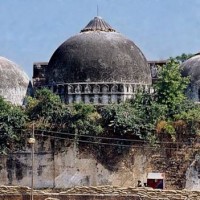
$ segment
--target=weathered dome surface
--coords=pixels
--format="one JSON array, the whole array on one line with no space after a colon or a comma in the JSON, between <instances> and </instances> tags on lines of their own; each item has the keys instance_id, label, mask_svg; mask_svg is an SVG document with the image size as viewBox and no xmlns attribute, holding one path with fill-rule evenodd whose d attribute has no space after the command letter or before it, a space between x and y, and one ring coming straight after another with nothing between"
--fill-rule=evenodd
<instances>
[{"instance_id":1,"label":"weathered dome surface","mask_svg":"<svg viewBox=\"0 0 200 200\"><path fill-rule=\"evenodd\" d=\"M182 75L186 77L186 76L190 76L191 84L200 84L200 53L196 54L195 55L184 62L183 63L181 66L182 68Z\"/></svg>"},{"instance_id":2,"label":"weathered dome surface","mask_svg":"<svg viewBox=\"0 0 200 200\"><path fill-rule=\"evenodd\" d=\"M55 51L50 60L47 69L48 83L55 82L63 82L67 83L84 82L90 81L91 82L130 82L151 84L151 74L146 59L138 47L133 42L114 30L110 25L100 18L97 17L92 20L89 23L80 33L68 39Z\"/></svg>"},{"instance_id":3,"label":"weathered dome surface","mask_svg":"<svg viewBox=\"0 0 200 200\"><path fill-rule=\"evenodd\" d=\"M0 96L1 96L7 100L14 104L22 105L25 95L26 95L29 83L29 79L28 77L23 70L22 70L13 62L3 57L0 57Z\"/></svg>"}]
</instances>

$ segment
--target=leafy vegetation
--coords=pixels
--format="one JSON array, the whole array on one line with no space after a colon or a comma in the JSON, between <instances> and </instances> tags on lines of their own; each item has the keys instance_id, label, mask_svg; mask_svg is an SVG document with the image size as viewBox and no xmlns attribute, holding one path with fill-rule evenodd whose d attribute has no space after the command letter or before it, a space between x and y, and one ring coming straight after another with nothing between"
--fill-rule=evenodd
<instances>
[{"instance_id":1,"label":"leafy vegetation","mask_svg":"<svg viewBox=\"0 0 200 200\"><path fill-rule=\"evenodd\" d=\"M184 53L179 56L176 56L175 59L180 63L182 63L193 56L195 54L188 53L190 54L186 54Z\"/></svg>"},{"instance_id":2,"label":"leafy vegetation","mask_svg":"<svg viewBox=\"0 0 200 200\"><path fill-rule=\"evenodd\" d=\"M14 150L12 149L17 149L23 147L20 145L24 142L23 139L23 133L22 129L23 129L27 120L27 117L22 109L16 106L12 105L4 100L4 99L0 97L0 152L4 154L5 154L9 151Z\"/></svg>"},{"instance_id":3,"label":"leafy vegetation","mask_svg":"<svg viewBox=\"0 0 200 200\"><path fill-rule=\"evenodd\" d=\"M51 92L51 91L47 89L44 89L36 91L35 96L34 98L30 97L28 97L27 102L26 112L31 123L35 121L36 128L42 129L53 130L59 130L64 128L67 125L65 120L70 118L70 114L68 109L66 105L62 103L59 97Z\"/></svg>"},{"instance_id":4,"label":"leafy vegetation","mask_svg":"<svg viewBox=\"0 0 200 200\"><path fill-rule=\"evenodd\" d=\"M171 59L161 70L159 70L158 76L158 80L154 86L156 93L156 102L160 104L165 105L168 107L169 113L171 116L176 110L177 106L181 105L186 98L184 92L187 87L189 83L189 78L187 77L182 77L181 74L181 70L179 66L179 63L175 60Z\"/></svg>"}]
</instances>

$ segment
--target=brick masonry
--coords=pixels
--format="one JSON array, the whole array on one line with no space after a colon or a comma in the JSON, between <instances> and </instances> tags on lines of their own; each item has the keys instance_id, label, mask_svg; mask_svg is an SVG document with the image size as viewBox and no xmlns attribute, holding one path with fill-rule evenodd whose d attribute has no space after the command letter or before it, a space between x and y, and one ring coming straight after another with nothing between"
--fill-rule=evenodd
<instances>
[{"instance_id":1,"label":"brick masonry","mask_svg":"<svg viewBox=\"0 0 200 200\"><path fill-rule=\"evenodd\" d=\"M34 200L92 200L99 200L103 199L110 200L200 200L200 191L178 190L154 190L150 188L146 188L124 187L125 188L110 186L100 186L98 187L76 187L63 189L47 190L34 190ZM0 200L30 200L30 188L26 187L2 186L0 186Z\"/></svg>"}]
</instances>

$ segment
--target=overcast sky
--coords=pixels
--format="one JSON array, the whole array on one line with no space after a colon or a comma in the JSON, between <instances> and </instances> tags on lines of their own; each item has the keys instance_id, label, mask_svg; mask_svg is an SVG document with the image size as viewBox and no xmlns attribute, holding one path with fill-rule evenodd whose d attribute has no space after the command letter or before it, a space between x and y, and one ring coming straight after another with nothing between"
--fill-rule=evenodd
<instances>
[{"instance_id":1,"label":"overcast sky","mask_svg":"<svg viewBox=\"0 0 200 200\"><path fill-rule=\"evenodd\" d=\"M97 4L99 8L99 15L115 29L132 40L142 51L148 60L160 59L164 59L184 53L196 53L200 51L200 0L0 0L0 56L6 57L21 66L31 79L32 75L32 68L33 62L45 61L49 61L51 56L58 46L70 37L79 32L92 19L97 15Z\"/></svg>"}]
</instances>

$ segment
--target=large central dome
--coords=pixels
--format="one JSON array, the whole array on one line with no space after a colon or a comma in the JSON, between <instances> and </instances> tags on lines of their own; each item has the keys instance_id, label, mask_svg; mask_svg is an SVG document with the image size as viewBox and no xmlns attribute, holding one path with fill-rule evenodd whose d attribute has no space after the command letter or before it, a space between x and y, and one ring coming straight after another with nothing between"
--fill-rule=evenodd
<instances>
[{"instance_id":1,"label":"large central dome","mask_svg":"<svg viewBox=\"0 0 200 200\"><path fill-rule=\"evenodd\" d=\"M47 69L47 83L49 84L53 82L59 83L92 82L127 82L138 83L151 84L151 74L146 59L138 47L131 41L116 31L100 17L96 17L83 29L82 29L80 33L68 39L55 51L50 60Z\"/></svg>"}]
</instances>

